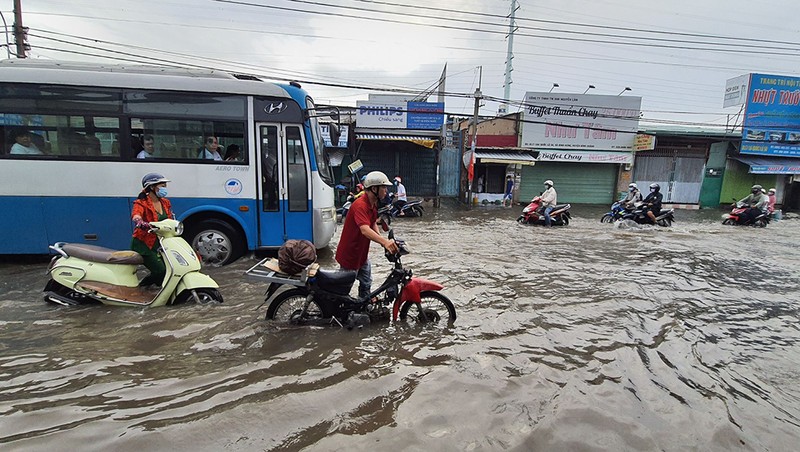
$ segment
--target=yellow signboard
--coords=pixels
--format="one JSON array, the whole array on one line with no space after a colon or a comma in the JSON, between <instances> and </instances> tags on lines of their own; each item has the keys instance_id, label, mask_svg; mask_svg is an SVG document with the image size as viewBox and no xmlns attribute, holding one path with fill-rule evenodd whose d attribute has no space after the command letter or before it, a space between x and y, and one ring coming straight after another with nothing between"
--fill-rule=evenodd
<instances>
[{"instance_id":1,"label":"yellow signboard","mask_svg":"<svg viewBox=\"0 0 800 452\"><path fill-rule=\"evenodd\" d=\"M654 135L642 134L636 134L635 138L633 150L637 151L654 150L656 142L656 138Z\"/></svg>"}]
</instances>

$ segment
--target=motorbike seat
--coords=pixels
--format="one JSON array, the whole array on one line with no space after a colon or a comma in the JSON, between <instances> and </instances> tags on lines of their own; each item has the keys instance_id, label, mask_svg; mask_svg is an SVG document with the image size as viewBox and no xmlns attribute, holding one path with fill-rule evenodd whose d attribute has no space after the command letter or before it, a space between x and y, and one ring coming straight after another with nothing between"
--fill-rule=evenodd
<instances>
[{"instance_id":1,"label":"motorbike seat","mask_svg":"<svg viewBox=\"0 0 800 452\"><path fill-rule=\"evenodd\" d=\"M127 264L134 265L143 264L143 259L141 255L131 250L115 250L94 245L69 243L63 245L61 249L68 255L77 258L93 262L113 264Z\"/></svg>"},{"instance_id":2,"label":"motorbike seat","mask_svg":"<svg viewBox=\"0 0 800 452\"><path fill-rule=\"evenodd\" d=\"M555 211L557 210L561 210L565 208L570 207L570 204L559 204L561 205L556 205L553 210Z\"/></svg>"},{"instance_id":3,"label":"motorbike seat","mask_svg":"<svg viewBox=\"0 0 800 452\"><path fill-rule=\"evenodd\" d=\"M320 269L316 274L315 280L317 285L321 288L330 292L342 295L347 295L352 287L357 275L357 271L351 270L326 270Z\"/></svg>"},{"instance_id":4,"label":"motorbike seat","mask_svg":"<svg viewBox=\"0 0 800 452\"><path fill-rule=\"evenodd\" d=\"M326 270L320 269L316 274L317 283L322 286L352 285L356 279L357 271L351 270Z\"/></svg>"}]
</instances>

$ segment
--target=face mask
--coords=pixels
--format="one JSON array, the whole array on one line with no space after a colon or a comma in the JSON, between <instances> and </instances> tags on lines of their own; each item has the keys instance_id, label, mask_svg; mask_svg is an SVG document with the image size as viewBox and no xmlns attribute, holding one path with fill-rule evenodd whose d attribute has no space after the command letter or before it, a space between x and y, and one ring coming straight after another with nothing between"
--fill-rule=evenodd
<instances>
[{"instance_id":1,"label":"face mask","mask_svg":"<svg viewBox=\"0 0 800 452\"><path fill-rule=\"evenodd\" d=\"M156 195L157 197L162 198L166 197L168 193L166 188L162 187L161 187L157 189Z\"/></svg>"}]
</instances>

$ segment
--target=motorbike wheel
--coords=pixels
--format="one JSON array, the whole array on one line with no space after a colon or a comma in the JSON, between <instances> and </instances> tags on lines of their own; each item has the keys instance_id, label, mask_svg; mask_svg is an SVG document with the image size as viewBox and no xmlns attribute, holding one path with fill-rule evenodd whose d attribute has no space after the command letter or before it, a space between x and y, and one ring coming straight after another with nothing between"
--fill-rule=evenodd
<instances>
[{"instance_id":1,"label":"motorbike wheel","mask_svg":"<svg viewBox=\"0 0 800 452\"><path fill-rule=\"evenodd\" d=\"M269 306L266 315L266 319L284 323L300 323L307 320L322 319L323 315L321 308L314 300L310 302L305 314L302 311L309 293L304 289L291 289L277 295Z\"/></svg>"},{"instance_id":2,"label":"motorbike wheel","mask_svg":"<svg viewBox=\"0 0 800 452\"><path fill-rule=\"evenodd\" d=\"M723 220L722 224L725 225L735 225L735 221L729 218L724 220Z\"/></svg>"},{"instance_id":3,"label":"motorbike wheel","mask_svg":"<svg viewBox=\"0 0 800 452\"><path fill-rule=\"evenodd\" d=\"M416 217L422 217L423 215L423 209L419 206L413 206L412 209Z\"/></svg>"},{"instance_id":4,"label":"motorbike wheel","mask_svg":"<svg viewBox=\"0 0 800 452\"><path fill-rule=\"evenodd\" d=\"M767 226L767 222L764 218L757 220L756 224L754 225L761 228L765 228Z\"/></svg>"},{"instance_id":5,"label":"motorbike wheel","mask_svg":"<svg viewBox=\"0 0 800 452\"><path fill-rule=\"evenodd\" d=\"M570 221L570 219L567 215L563 214L560 217L563 224L563 226L568 226Z\"/></svg>"},{"instance_id":6,"label":"motorbike wheel","mask_svg":"<svg viewBox=\"0 0 800 452\"><path fill-rule=\"evenodd\" d=\"M174 304L180 304L192 302L202 305L215 304L219 304L223 302L223 298L221 294L217 289L207 288L203 288L199 289L194 289L194 293L198 294L196 300L192 290L183 290L175 299Z\"/></svg>"},{"instance_id":7,"label":"motorbike wheel","mask_svg":"<svg viewBox=\"0 0 800 452\"><path fill-rule=\"evenodd\" d=\"M601 219L601 223L612 223L614 222L614 218L613 215L609 214L605 214Z\"/></svg>"},{"instance_id":8,"label":"motorbike wheel","mask_svg":"<svg viewBox=\"0 0 800 452\"><path fill-rule=\"evenodd\" d=\"M669 218L665 218L665 219L658 220L657 223L659 226L666 227L670 227L672 223L672 222Z\"/></svg>"},{"instance_id":9,"label":"motorbike wheel","mask_svg":"<svg viewBox=\"0 0 800 452\"><path fill-rule=\"evenodd\" d=\"M417 324L432 324L439 328L451 328L456 319L456 315L455 308L451 300L441 293L433 291L425 291L421 293L421 303L419 304L407 301L401 307L399 317L400 321Z\"/></svg>"},{"instance_id":10,"label":"motorbike wheel","mask_svg":"<svg viewBox=\"0 0 800 452\"><path fill-rule=\"evenodd\" d=\"M517 219L517 222L520 224L526 224L525 218L524 215L520 215Z\"/></svg>"}]
</instances>

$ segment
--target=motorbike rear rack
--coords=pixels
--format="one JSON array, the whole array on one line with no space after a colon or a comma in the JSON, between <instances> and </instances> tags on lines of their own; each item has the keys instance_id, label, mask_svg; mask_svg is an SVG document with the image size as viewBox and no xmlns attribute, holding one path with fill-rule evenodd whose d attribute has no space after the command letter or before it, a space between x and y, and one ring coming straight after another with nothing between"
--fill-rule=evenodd
<instances>
[{"instance_id":1,"label":"motorbike rear rack","mask_svg":"<svg viewBox=\"0 0 800 452\"><path fill-rule=\"evenodd\" d=\"M249 269L245 271L245 275L253 279L266 280L267 282L297 286L305 286L309 278L314 276L319 268L319 264L313 263L307 267L300 273L296 275L290 275L276 271L266 265L268 262L273 261L274 266L277 267L277 259L271 258L265 258L260 261Z\"/></svg>"}]
</instances>

